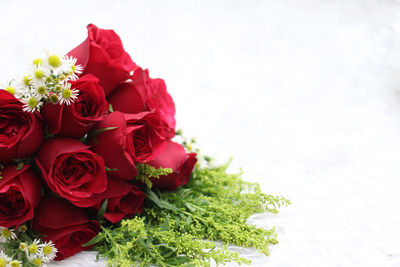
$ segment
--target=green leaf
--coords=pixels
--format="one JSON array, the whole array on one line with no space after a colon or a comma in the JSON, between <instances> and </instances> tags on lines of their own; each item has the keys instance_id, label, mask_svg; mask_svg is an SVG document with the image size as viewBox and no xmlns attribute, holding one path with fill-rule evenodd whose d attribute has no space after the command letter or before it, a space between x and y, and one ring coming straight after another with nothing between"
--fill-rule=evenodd
<instances>
[{"instance_id":1,"label":"green leaf","mask_svg":"<svg viewBox=\"0 0 400 267\"><path fill-rule=\"evenodd\" d=\"M98 212L98 217L101 219L105 218L104 217L105 212L107 208L108 203L108 199L105 199L105 200L101 206Z\"/></svg>"},{"instance_id":2,"label":"green leaf","mask_svg":"<svg viewBox=\"0 0 400 267\"><path fill-rule=\"evenodd\" d=\"M22 162L18 162L17 167L16 165L16 170L18 170L18 171L22 169L24 165L24 163Z\"/></svg>"},{"instance_id":3,"label":"green leaf","mask_svg":"<svg viewBox=\"0 0 400 267\"><path fill-rule=\"evenodd\" d=\"M148 189L146 192L146 195L148 199L152 201L158 206L161 208L175 211L179 211L179 209L174 205L164 200L160 199L154 191Z\"/></svg>"},{"instance_id":4,"label":"green leaf","mask_svg":"<svg viewBox=\"0 0 400 267\"><path fill-rule=\"evenodd\" d=\"M88 242L82 245L82 247L88 247L94 245L98 243L104 239L104 236L101 234L99 234L96 236Z\"/></svg>"}]
</instances>

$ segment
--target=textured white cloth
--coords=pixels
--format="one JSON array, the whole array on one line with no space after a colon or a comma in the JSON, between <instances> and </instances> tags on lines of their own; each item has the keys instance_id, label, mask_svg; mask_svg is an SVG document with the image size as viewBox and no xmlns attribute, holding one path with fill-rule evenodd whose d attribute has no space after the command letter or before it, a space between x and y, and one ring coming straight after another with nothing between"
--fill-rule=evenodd
<instances>
[{"instance_id":1,"label":"textured white cloth","mask_svg":"<svg viewBox=\"0 0 400 267\"><path fill-rule=\"evenodd\" d=\"M85 25L92 22L103 28L114 28L121 37L127 50L139 65L150 68L151 76L164 78L177 106L177 122L187 136L195 136L204 152L216 156L221 162L233 156L232 172L243 167L246 179L260 183L265 192L284 195L293 201L293 205L277 215L256 215L250 220L260 226L277 226L280 244L272 248L272 256L267 257L250 250L239 250L253 260L253 266L393 266L400 266L400 99L397 90L400 84L399 70L400 62L399 35L394 26L398 21L399 3L393 0L365 0L193 1L71 1L63 3L52 1L0 1L0 46L1 81L6 81L21 72L21 67L45 48L65 52L81 42L86 36ZM94 261L94 254L86 251L53 266L103 266Z\"/></svg>"}]
</instances>

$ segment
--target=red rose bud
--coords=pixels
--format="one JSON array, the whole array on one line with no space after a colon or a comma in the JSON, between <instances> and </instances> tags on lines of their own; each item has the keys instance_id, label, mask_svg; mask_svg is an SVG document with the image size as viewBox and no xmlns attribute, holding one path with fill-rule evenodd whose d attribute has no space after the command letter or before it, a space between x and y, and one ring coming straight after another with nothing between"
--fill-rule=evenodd
<instances>
[{"instance_id":1,"label":"red rose bud","mask_svg":"<svg viewBox=\"0 0 400 267\"><path fill-rule=\"evenodd\" d=\"M115 111L120 111L126 113L138 113L144 111L154 111L159 116L161 120L168 127L168 137L171 138L175 135L175 106L172 98L167 91L165 83L162 79L153 79L149 77L149 71L138 68L134 73L131 79L119 85L108 98L109 103L110 103Z\"/></svg>"},{"instance_id":2,"label":"red rose bud","mask_svg":"<svg viewBox=\"0 0 400 267\"><path fill-rule=\"evenodd\" d=\"M43 142L44 138L42 121L39 112L27 112L23 111L23 103L18 100L10 93L4 90L0 90L0 162L9 162L13 159L19 159L28 157L35 153Z\"/></svg>"},{"instance_id":3,"label":"red rose bud","mask_svg":"<svg viewBox=\"0 0 400 267\"><path fill-rule=\"evenodd\" d=\"M96 125L95 130L101 132L94 137L91 141L93 145L93 150L104 158L106 166L111 169L110 174L117 178L128 180L132 179L138 174L135 166L135 162L140 162L144 163L156 157L164 148L167 140L165 128L156 114L149 112L143 112L136 114L125 114L117 111L112 113Z\"/></svg>"},{"instance_id":4,"label":"red rose bud","mask_svg":"<svg viewBox=\"0 0 400 267\"><path fill-rule=\"evenodd\" d=\"M30 170L29 165L25 165L19 170L17 170L17 166L9 165L2 168L0 168L1 175L0 184L0 226L5 227L9 227L14 226L18 227L23 223L33 218L34 216L34 210L39 203L41 195L41 183L39 178L35 176L33 172Z\"/></svg>"},{"instance_id":5,"label":"red rose bud","mask_svg":"<svg viewBox=\"0 0 400 267\"><path fill-rule=\"evenodd\" d=\"M103 89L98 82L98 78L92 75L86 75L75 81L71 81L71 89L79 89L79 95L77 100L72 105L47 103L42 108L41 113L47 125L48 125L49 133L54 135L79 138L85 135L96 123L104 118L109 106L105 98Z\"/></svg>"},{"instance_id":6,"label":"red rose bud","mask_svg":"<svg viewBox=\"0 0 400 267\"><path fill-rule=\"evenodd\" d=\"M106 198L107 200L107 207L103 217L113 223L116 223L120 221L124 218L128 218L138 213L142 212L142 208L143 202L145 198L145 194L136 186L126 182L122 180L109 177L107 190L103 193L96 196L99 201L95 208L99 210Z\"/></svg>"},{"instance_id":7,"label":"red rose bud","mask_svg":"<svg viewBox=\"0 0 400 267\"><path fill-rule=\"evenodd\" d=\"M42 173L44 179L46 183L51 190L75 205L81 207L89 207L95 205L97 202L94 195L104 192L107 187L107 180L105 172L105 167L103 159L98 155L89 150L89 147L74 139L70 138L54 138L47 141L43 145L35 158L35 160Z\"/></svg>"},{"instance_id":8,"label":"red rose bud","mask_svg":"<svg viewBox=\"0 0 400 267\"><path fill-rule=\"evenodd\" d=\"M87 74L92 74L98 77L103 88L106 96L111 93L114 88L121 82L127 79L132 71L136 68L136 64L131 59L128 53L124 49L121 41L118 35L112 30L106 30L98 28L92 24L87 25L88 32L88 36L86 40L67 54L77 58L77 64L82 65L83 69L82 75Z\"/></svg>"},{"instance_id":9,"label":"red rose bud","mask_svg":"<svg viewBox=\"0 0 400 267\"><path fill-rule=\"evenodd\" d=\"M45 241L53 241L58 251L55 260L62 260L75 254L83 250L88 250L93 246L83 247L81 246L94 238L100 232L100 225L98 221L94 220L89 220L85 209L79 208L71 204L66 200L49 195L42 199L38 207L36 215L33 222L33 229L42 235L41 239Z\"/></svg>"},{"instance_id":10,"label":"red rose bud","mask_svg":"<svg viewBox=\"0 0 400 267\"><path fill-rule=\"evenodd\" d=\"M163 168L171 168L173 171L173 173L167 175L161 176L157 179L153 178L150 179L153 184L153 187L165 190L174 190L183 185L187 183L195 165L197 161L196 157L196 153L186 153L186 152L183 146L170 140L169 140L164 150L153 160L148 163L150 165L156 168L162 167Z\"/></svg>"}]
</instances>

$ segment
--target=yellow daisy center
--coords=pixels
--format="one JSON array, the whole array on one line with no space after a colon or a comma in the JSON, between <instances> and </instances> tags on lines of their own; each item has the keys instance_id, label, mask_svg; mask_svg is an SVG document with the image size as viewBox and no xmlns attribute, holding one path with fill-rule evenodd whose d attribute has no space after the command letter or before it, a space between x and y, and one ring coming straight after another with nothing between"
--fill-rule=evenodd
<instances>
[{"instance_id":1,"label":"yellow daisy center","mask_svg":"<svg viewBox=\"0 0 400 267\"><path fill-rule=\"evenodd\" d=\"M19 248L21 249L19 250L25 251L27 247L27 244L25 243L20 243Z\"/></svg>"},{"instance_id":2,"label":"yellow daisy center","mask_svg":"<svg viewBox=\"0 0 400 267\"><path fill-rule=\"evenodd\" d=\"M29 76L25 76L24 79L24 84L27 86L29 86L31 82L31 78Z\"/></svg>"},{"instance_id":3,"label":"yellow daisy center","mask_svg":"<svg viewBox=\"0 0 400 267\"><path fill-rule=\"evenodd\" d=\"M34 244L31 244L28 248L28 252L32 254L34 254L38 251L38 247Z\"/></svg>"},{"instance_id":4,"label":"yellow daisy center","mask_svg":"<svg viewBox=\"0 0 400 267\"><path fill-rule=\"evenodd\" d=\"M37 66L39 66L39 64L42 65L40 64L44 64L43 63L42 59L36 58L38 59L33 60L33 64Z\"/></svg>"},{"instance_id":5,"label":"yellow daisy center","mask_svg":"<svg viewBox=\"0 0 400 267\"><path fill-rule=\"evenodd\" d=\"M55 55L52 55L48 57L48 61L49 65L56 68L60 66L61 64L61 60L59 56Z\"/></svg>"},{"instance_id":6,"label":"yellow daisy center","mask_svg":"<svg viewBox=\"0 0 400 267\"><path fill-rule=\"evenodd\" d=\"M49 83L53 81L53 79L49 76L47 77L46 78L46 82Z\"/></svg>"},{"instance_id":7,"label":"yellow daisy center","mask_svg":"<svg viewBox=\"0 0 400 267\"><path fill-rule=\"evenodd\" d=\"M24 225L21 225L18 229L19 232L26 232L27 231L27 227L24 223Z\"/></svg>"},{"instance_id":8,"label":"yellow daisy center","mask_svg":"<svg viewBox=\"0 0 400 267\"><path fill-rule=\"evenodd\" d=\"M37 92L42 95L46 93L46 88L44 86L40 86L37 88Z\"/></svg>"},{"instance_id":9,"label":"yellow daisy center","mask_svg":"<svg viewBox=\"0 0 400 267\"><path fill-rule=\"evenodd\" d=\"M58 86L55 86L54 90L57 92L60 92L62 89L61 85L56 85Z\"/></svg>"},{"instance_id":10,"label":"yellow daisy center","mask_svg":"<svg viewBox=\"0 0 400 267\"><path fill-rule=\"evenodd\" d=\"M67 99L71 97L72 93L72 91L68 89L64 89L62 93L63 98Z\"/></svg>"},{"instance_id":11,"label":"yellow daisy center","mask_svg":"<svg viewBox=\"0 0 400 267\"><path fill-rule=\"evenodd\" d=\"M3 229L1 234L4 238L8 239L10 238L12 234L10 230L6 228L4 229Z\"/></svg>"},{"instance_id":12,"label":"yellow daisy center","mask_svg":"<svg viewBox=\"0 0 400 267\"><path fill-rule=\"evenodd\" d=\"M37 266L42 266L42 264L43 264L41 259L39 258L34 258L36 259L32 260L33 261L31 262Z\"/></svg>"},{"instance_id":13,"label":"yellow daisy center","mask_svg":"<svg viewBox=\"0 0 400 267\"><path fill-rule=\"evenodd\" d=\"M19 267L20 266L20 262L18 261L12 261L10 264L11 267Z\"/></svg>"},{"instance_id":14,"label":"yellow daisy center","mask_svg":"<svg viewBox=\"0 0 400 267\"><path fill-rule=\"evenodd\" d=\"M15 89L14 88L10 86L11 87L7 87L5 90L9 92L10 94L14 95L15 93Z\"/></svg>"},{"instance_id":15,"label":"yellow daisy center","mask_svg":"<svg viewBox=\"0 0 400 267\"><path fill-rule=\"evenodd\" d=\"M36 70L34 73L34 74L37 79L42 79L44 75L44 74L42 70Z\"/></svg>"},{"instance_id":16,"label":"yellow daisy center","mask_svg":"<svg viewBox=\"0 0 400 267\"><path fill-rule=\"evenodd\" d=\"M6 260L4 258L0 258L0 267L6 267Z\"/></svg>"},{"instance_id":17,"label":"yellow daisy center","mask_svg":"<svg viewBox=\"0 0 400 267\"><path fill-rule=\"evenodd\" d=\"M51 246L46 245L46 246L43 247L43 254L48 255L52 253L52 249Z\"/></svg>"},{"instance_id":18,"label":"yellow daisy center","mask_svg":"<svg viewBox=\"0 0 400 267\"><path fill-rule=\"evenodd\" d=\"M36 107L38 102L37 99L33 98L30 98L27 103L27 104L30 108L34 108Z\"/></svg>"},{"instance_id":19,"label":"yellow daisy center","mask_svg":"<svg viewBox=\"0 0 400 267\"><path fill-rule=\"evenodd\" d=\"M50 101L53 103L57 103L58 101L58 96L56 94L52 94L50 97Z\"/></svg>"}]
</instances>

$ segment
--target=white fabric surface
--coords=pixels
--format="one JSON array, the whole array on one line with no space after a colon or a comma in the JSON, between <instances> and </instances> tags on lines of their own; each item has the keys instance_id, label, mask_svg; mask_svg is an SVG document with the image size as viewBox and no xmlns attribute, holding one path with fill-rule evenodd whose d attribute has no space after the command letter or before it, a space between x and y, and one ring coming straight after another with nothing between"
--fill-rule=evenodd
<instances>
[{"instance_id":1,"label":"white fabric surface","mask_svg":"<svg viewBox=\"0 0 400 267\"><path fill-rule=\"evenodd\" d=\"M63 3L52 1L0 1L0 43L1 81L6 81L21 72L21 68L43 49L66 52L86 38L85 25L92 22L103 28L114 28L121 37L127 50L139 65L150 68L152 77L164 77L177 106L177 122L187 136L195 136L204 152L224 161L233 155L232 171L243 168L247 179L261 184L265 192L283 195L292 200L293 205L281 211L280 215L256 215L250 220L260 226L277 226L280 244L272 248L272 256L267 257L250 250L240 250L253 260L253 266L400 266L400 100L399 96L400 36L394 25L398 23L399 3L393 0L363 0L195 1L70 1ZM105 264L94 263L94 253L83 253L51 266L101 266Z\"/></svg>"}]
</instances>

